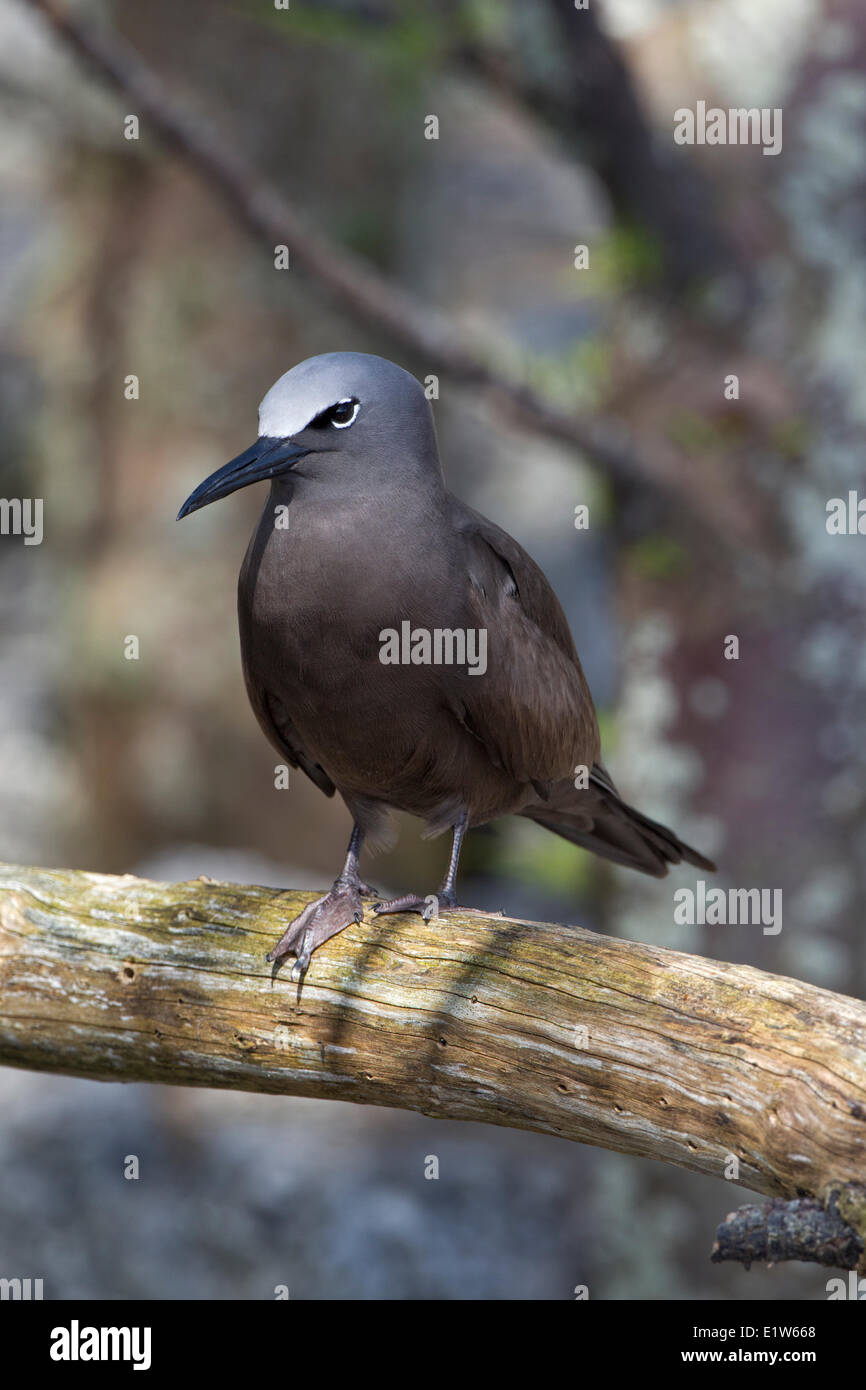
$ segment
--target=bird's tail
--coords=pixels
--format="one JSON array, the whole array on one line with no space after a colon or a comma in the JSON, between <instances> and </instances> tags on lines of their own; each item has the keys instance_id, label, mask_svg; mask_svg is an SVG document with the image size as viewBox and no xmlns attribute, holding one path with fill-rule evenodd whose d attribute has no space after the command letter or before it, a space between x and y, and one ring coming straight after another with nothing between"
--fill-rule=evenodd
<instances>
[{"instance_id":1,"label":"bird's tail","mask_svg":"<svg viewBox=\"0 0 866 1390\"><path fill-rule=\"evenodd\" d=\"M716 871L716 864L678 839L672 831L647 817L623 801L606 771L597 765L592 768L588 788L577 790L569 783L555 784L549 800L523 810L523 815L568 840L614 862L656 877L665 877L670 865L685 862L710 872Z\"/></svg>"}]
</instances>

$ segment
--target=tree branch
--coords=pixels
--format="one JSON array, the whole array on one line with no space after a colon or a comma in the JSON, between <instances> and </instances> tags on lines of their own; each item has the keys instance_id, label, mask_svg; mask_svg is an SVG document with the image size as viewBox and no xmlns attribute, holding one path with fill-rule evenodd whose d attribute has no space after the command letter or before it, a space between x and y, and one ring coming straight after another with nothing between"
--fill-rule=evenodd
<instances>
[{"instance_id":1,"label":"tree branch","mask_svg":"<svg viewBox=\"0 0 866 1390\"><path fill-rule=\"evenodd\" d=\"M742 269L720 230L720 222L712 208L712 193L696 168L677 151L672 138L657 138L646 119L628 67L617 44L606 33L594 8L577 11L573 0L548 0L567 59L570 81L567 97L549 105L548 112L558 112L573 136L577 135L592 148L592 162L618 206L654 232L659 240L667 283L680 292L697 280L726 272L729 277Z\"/></svg>"},{"instance_id":2,"label":"tree branch","mask_svg":"<svg viewBox=\"0 0 866 1390\"><path fill-rule=\"evenodd\" d=\"M834 1186L861 1181L866 1167L866 1006L853 999L753 969L554 925L531 924L469 911L426 923L415 914L363 921L318 950L301 988L265 964L265 952L310 895L206 881L167 885L127 877L0 866L0 1064L120 1081L148 1081L336 1098L539 1131L720 1176L737 1160L737 1183L774 1197L822 1196Z\"/></svg>"},{"instance_id":3,"label":"tree branch","mask_svg":"<svg viewBox=\"0 0 866 1390\"><path fill-rule=\"evenodd\" d=\"M852 1185L830 1191L825 1203L809 1197L786 1202L776 1199L763 1206L745 1206L730 1214L719 1227L711 1255L712 1262L734 1261L742 1263L747 1270L753 1261L766 1261L772 1264L789 1260L807 1261L831 1267L853 1270L862 1266L866 1242L843 1214L846 1198L849 1204L858 1196L862 1208L866 1189Z\"/></svg>"},{"instance_id":4,"label":"tree branch","mask_svg":"<svg viewBox=\"0 0 866 1390\"><path fill-rule=\"evenodd\" d=\"M634 489L644 488L688 516L719 552L731 554L738 537L748 540L751 533L735 507L729 508L715 495L706 497L693 468L673 458L668 441L649 453L638 451L623 424L600 417L578 418L555 405L505 365L494 365L495 348L473 349L455 323L421 302L344 248L334 245L252 170L221 133L215 134L175 101L165 86L122 38L73 14L58 0L24 0L32 9L39 11L80 57L123 96L147 125L223 198L228 210L271 248L287 244L294 262L301 265L332 294L345 310L366 324L375 324L423 360L428 370L452 379L460 388L482 393L501 416L579 449L607 470L613 479Z\"/></svg>"}]
</instances>

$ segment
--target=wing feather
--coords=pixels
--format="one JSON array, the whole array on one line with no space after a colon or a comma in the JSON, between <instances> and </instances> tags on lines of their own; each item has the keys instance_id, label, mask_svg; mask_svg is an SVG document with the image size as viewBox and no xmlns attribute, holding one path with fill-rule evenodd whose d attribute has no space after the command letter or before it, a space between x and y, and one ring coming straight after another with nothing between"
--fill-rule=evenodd
<instances>
[{"instance_id":1,"label":"wing feather","mask_svg":"<svg viewBox=\"0 0 866 1390\"><path fill-rule=\"evenodd\" d=\"M592 765L599 757L599 736L594 707L565 615L543 572L512 537L479 514L454 501L454 522L463 542L469 586L468 607L476 627L487 629L487 669L483 675L465 677L450 686L451 705L461 722L484 745L492 761L520 782L533 783L544 800L552 783L573 775L576 765Z\"/></svg>"}]
</instances>

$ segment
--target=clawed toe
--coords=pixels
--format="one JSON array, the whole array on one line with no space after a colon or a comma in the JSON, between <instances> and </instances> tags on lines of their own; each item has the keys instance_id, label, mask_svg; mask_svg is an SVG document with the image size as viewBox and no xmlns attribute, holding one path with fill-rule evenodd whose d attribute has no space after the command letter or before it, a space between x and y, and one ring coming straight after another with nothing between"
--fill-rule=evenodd
<instances>
[{"instance_id":1,"label":"clawed toe","mask_svg":"<svg viewBox=\"0 0 866 1390\"><path fill-rule=\"evenodd\" d=\"M313 952L331 937L364 918L362 896L376 897L374 890L360 880L347 881L337 880L328 894L308 904L289 924L280 940L268 953L266 959L272 963L278 963L290 954L295 956L290 978L299 981L308 969ZM373 909L376 916L416 911L427 921L455 908L456 904L448 894L440 892L422 897L410 894L374 903Z\"/></svg>"},{"instance_id":2,"label":"clawed toe","mask_svg":"<svg viewBox=\"0 0 866 1390\"><path fill-rule=\"evenodd\" d=\"M306 972L313 952L326 941L354 922L360 922L364 916L359 888L352 887L333 888L328 894L307 905L289 925L279 941L265 957L269 962L277 963L290 954L294 954L296 959L291 972L292 980L298 980Z\"/></svg>"},{"instance_id":3,"label":"clawed toe","mask_svg":"<svg viewBox=\"0 0 866 1390\"><path fill-rule=\"evenodd\" d=\"M405 912L419 912L426 922L446 911L451 910L457 905L445 895L430 894L425 897L414 895L405 895L374 904L374 914L380 916Z\"/></svg>"}]
</instances>

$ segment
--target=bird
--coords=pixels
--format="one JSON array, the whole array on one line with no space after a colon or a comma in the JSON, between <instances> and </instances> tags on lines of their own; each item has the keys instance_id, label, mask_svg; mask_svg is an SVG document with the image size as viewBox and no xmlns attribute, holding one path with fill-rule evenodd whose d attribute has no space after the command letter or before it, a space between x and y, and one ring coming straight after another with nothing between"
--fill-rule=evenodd
<instances>
[{"instance_id":1,"label":"bird","mask_svg":"<svg viewBox=\"0 0 866 1390\"><path fill-rule=\"evenodd\" d=\"M364 899L377 896L359 875L362 845L382 843L392 812L400 810L426 821L426 834L452 833L446 876L436 894L406 894L372 904L375 915L418 911L428 920L457 909L456 879L465 832L501 817L517 814L603 858L659 878L681 861L711 872L715 864L623 800L601 759L599 728L593 702L564 611L543 571L512 536L450 493L445 484L430 403L422 383L400 365L371 354L337 350L307 358L282 375L260 401L257 442L205 479L182 504L177 520L258 481L269 480L269 494L241 565L237 597L242 666L249 701L265 736L291 767L302 770L328 797L338 791L354 822L344 865L329 891L304 907L266 957L276 964L293 955L292 979L301 980L316 949L364 915Z\"/></svg>"}]
</instances>

